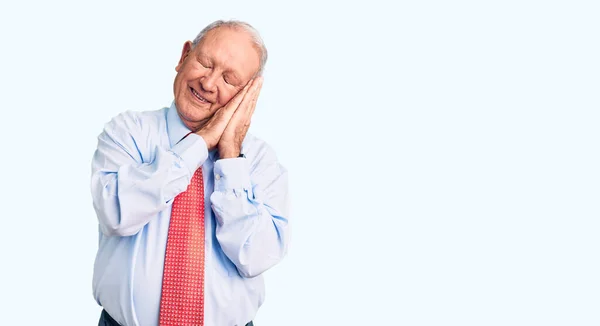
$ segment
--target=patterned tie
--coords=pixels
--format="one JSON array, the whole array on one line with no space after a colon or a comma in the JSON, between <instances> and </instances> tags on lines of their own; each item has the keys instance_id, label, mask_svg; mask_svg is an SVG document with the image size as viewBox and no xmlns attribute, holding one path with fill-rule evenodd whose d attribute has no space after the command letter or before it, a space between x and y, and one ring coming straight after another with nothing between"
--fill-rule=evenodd
<instances>
[{"instance_id":1,"label":"patterned tie","mask_svg":"<svg viewBox=\"0 0 600 326\"><path fill-rule=\"evenodd\" d=\"M165 258L160 309L160 325L187 325L202 326L204 313L204 237L205 233L204 222L204 195L202 167L196 170L186 191L178 195L173 201Z\"/></svg>"}]
</instances>

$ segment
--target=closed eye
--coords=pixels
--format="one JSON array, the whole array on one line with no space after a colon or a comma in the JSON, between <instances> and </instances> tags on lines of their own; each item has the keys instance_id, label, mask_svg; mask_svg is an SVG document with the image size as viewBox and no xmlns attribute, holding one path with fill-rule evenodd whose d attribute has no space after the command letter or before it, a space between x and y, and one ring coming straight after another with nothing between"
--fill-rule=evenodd
<instances>
[{"instance_id":1,"label":"closed eye","mask_svg":"<svg viewBox=\"0 0 600 326\"><path fill-rule=\"evenodd\" d=\"M235 86L239 85L239 80L235 77L228 74L227 74L223 76L223 77L226 83L230 85Z\"/></svg>"}]
</instances>

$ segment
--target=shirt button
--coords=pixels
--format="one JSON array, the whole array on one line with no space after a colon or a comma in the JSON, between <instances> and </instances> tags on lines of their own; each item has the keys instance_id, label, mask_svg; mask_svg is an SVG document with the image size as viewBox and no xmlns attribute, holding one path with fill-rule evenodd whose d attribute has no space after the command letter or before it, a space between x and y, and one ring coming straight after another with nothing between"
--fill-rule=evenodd
<instances>
[{"instance_id":1,"label":"shirt button","mask_svg":"<svg viewBox=\"0 0 600 326\"><path fill-rule=\"evenodd\" d=\"M216 180L220 180L221 176L218 174L215 175Z\"/></svg>"}]
</instances>

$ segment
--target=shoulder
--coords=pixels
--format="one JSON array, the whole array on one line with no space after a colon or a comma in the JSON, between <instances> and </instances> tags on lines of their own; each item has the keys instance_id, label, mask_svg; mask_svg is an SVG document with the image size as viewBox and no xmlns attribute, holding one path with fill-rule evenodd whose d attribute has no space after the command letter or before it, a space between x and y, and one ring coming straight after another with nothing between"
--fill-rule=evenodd
<instances>
[{"instance_id":1,"label":"shoulder","mask_svg":"<svg viewBox=\"0 0 600 326\"><path fill-rule=\"evenodd\" d=\"M160 143L161 135L166 134L167 130L166 123L166 109L161 109L152 111L134 111L130 110L120 113L112 118L109 122L105 123L104 127L98 138L98 146L105 144L110 144L115 145L128 152L133 156L140 155L140 160L150 157L151 149Z\"/></svg>"},{"instance_id":2,"label":"shoulder","mask_svg":"<svg viewBox=\"0 0 600 326\"><path fill-rule=\"evenodd\" d=\"M110 132L118 131L129 132L137 132L147 128L154 128L162 126L166 123L166 114L167 108L161 108L163 109L148 111L140 111L126 110L111 118L111 120L105 124L105 131Z\"/></svg>"},{"instance_id":3,"label":"shoulder","mask_svg":"<svg viewBox=\"0 0 600 326\"><path fill-rule=\"evenodd\" d=\"M130 110L122 112L113 117L105 124L103 129L98 138L97 150L104 153L124 152L139 163L147 162L152 159L153 150L160 141L162 132L166 133L165 113L165 109L150 111L134 111Z\"/></svg>"},{"instance_id":4,"label":"shoulder","mask_svg":"<svg viewBox=\"0 0 600 326\"><path fill-rule=\"evenodd\" d=\"M163 132L166 132L166 108L149 111L138 111L128 110L120 113L109 120L105 125L99 137L102 138L106 137L120 143L127 143L132 142L141 145L150 141L148 138L159 135Z\"/></svg>"}]
</instances>

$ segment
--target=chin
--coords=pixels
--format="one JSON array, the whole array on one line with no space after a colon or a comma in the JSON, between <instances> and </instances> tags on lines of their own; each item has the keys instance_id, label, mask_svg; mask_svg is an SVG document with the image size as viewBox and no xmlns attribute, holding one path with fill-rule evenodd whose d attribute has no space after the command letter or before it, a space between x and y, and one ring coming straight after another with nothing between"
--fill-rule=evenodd
<instances>
[{"instance_id":1,"label":"chin","mask_svg":"<svg viewBox=\"0 0 600 326\"><path fill-rule=\"evenodd\" d=\"M177 106L178 113L184 124L190 129L194 131L207 120L213 115L210 112L210 108L203 108L197 107L188 103L181 106L181 107Z\"/></svg>"}]
</instances>

